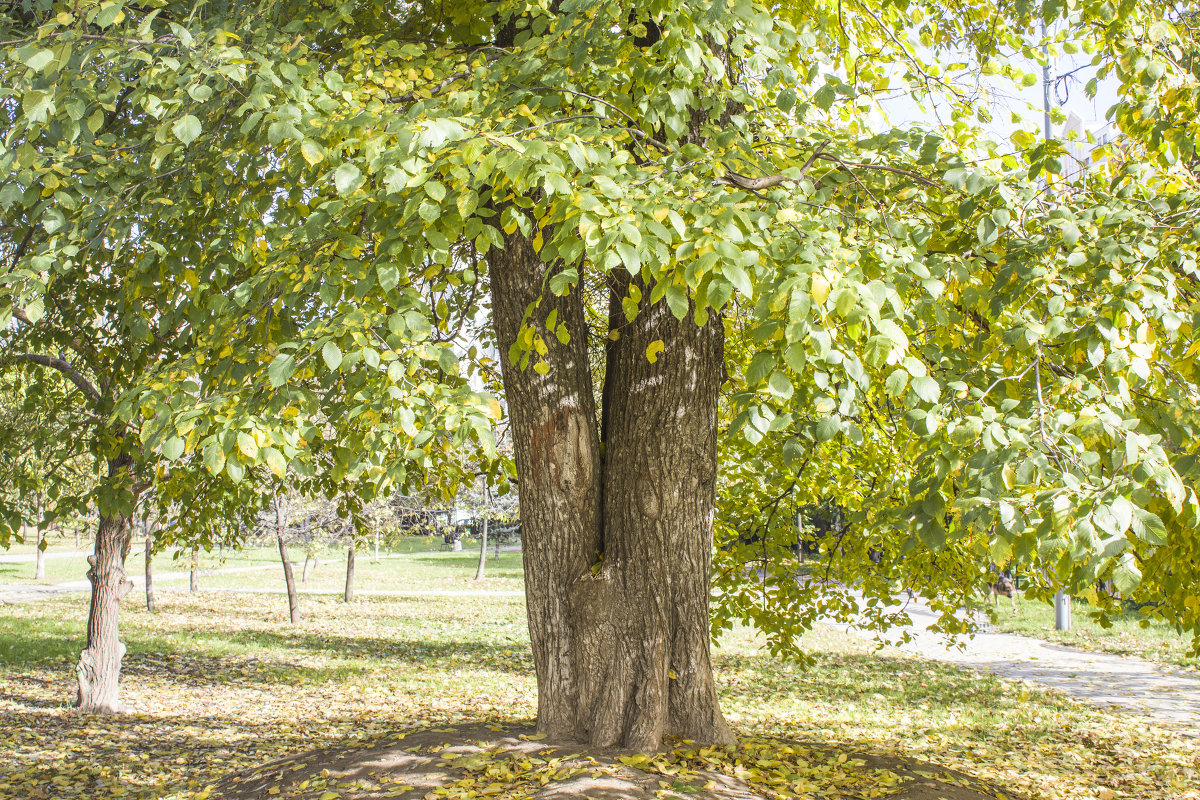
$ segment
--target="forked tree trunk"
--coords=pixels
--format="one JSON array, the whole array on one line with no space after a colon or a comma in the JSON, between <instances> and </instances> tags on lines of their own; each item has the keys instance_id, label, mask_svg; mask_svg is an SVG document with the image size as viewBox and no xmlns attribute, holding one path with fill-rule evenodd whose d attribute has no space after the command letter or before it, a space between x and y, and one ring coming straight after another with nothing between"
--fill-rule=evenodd
<instances>
[{"instance_id":1,"label":"forked tree trunk","mask_svg":"<svg viewBox=\"0 0 1200 800\"><path fill-rule=\"evenodd\" d=\"M276 505L276 531L277 543L284 570L289 606L290 619L293 624L298 624L301 620L301 616L297 588L295 583L293 570L288 554L284 536L284 523L283 510L281 505L277 500Z\"/></svg>"},{"instance_id":2,"label":"forked tree trunk","mask_svg":"<svg viewBox=\"0 0 1200 800\"><path fill-rule=\"evenodd\" d=\"M709 655L708 597L715 498L717 401L723 377L723 327L716 314L701 328L689 317L678 323L663 304L643 310L631 325L619 318L619 338L610 348L606 365L605 456L602 460L586 345L586 327L579 287L564 296L542 295L547 270L524 235L511 234L504 248L488 251L495 320L518 469L529 626L538 685L538 731L578 738L599 746L622 746L645 751L657 749L666 733L706 743L729 743L734 739L719 710ZM513 364L507 357L529 307L541 297L531 322L540 325L553 310L572 336L565 346L543 328L545 374ZM647 346L660 339L666 347L653 364L646 358ZM626 288L617 286L614 304L618 310Z\"/></svg>"},{"instance_id":3,"label":"forked tree trunk","mask_svg":"<svg viewBox=\"0 0 1200 800\"><path fill-rule=\"evenodd\" d=\"M354 590L353 586L354 576L356 547L354 543L351 543L347 551L347 561L346 576L344 594L344 602L349 603L354 601Z\"/></svg>"},{"instance_id":4,"label":"forked tree trunk","mask_svg":"<svg viewBox=\"0 0 1200 800\"><path fill-rule=\"evenodd\" d=\"M144 552L145 590L146 606L148 611L152 612L156 611L156 601L154 593L154 589L152 569L153 548L154 536L153 529L147 524L145 536L145 548Z\"/></svg>"},{"instance_id":5,"label":"forked tree trunk","mask_svg":"<svg viewBox=\"0 0 1200 800\"><path fill-rule=\"evenodd\" d=\"M76 669L77 683L76 708L86 713L118 713L124 709L119 698L118 685L122 659L126 648L118 637L119 603L133 586L126 573L124 563L130 549L132 530L130 514L101 511L93 553L88 558L89 568L87 576L92 585L90 610L87 631L87 644ZM132 458L122 456L109 462L109 478L120 480L132 465Z\"/></svg>"},{"instance_id":6,"label":"forked tree trunk","mask_svg":"<svg viewBox=\"0 0 1200 800\"><path fill-rule=\"evenodd\" d=\"M198 546L194 545L191 552L189 578L189 591L195 594L199 589L199 553Z\"/></svg>"},{"instance_id":7,"label":"forked tree trunk","mask_svg":"<svg viewBox=\"0 0 1200 800\"><path fill-rule=\"evenodd\" d=\"M483 579L486 565L486 551L488 536L488 520L485 516L481 533L479 558L475 578L476 581Z\"/></svg>"}]
</instances>

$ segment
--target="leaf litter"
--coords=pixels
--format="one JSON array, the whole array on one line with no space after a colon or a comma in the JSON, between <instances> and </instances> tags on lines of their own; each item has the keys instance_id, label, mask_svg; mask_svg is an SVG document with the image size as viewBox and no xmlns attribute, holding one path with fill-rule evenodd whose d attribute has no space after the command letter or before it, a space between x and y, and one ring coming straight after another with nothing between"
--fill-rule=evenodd
<instances>
[{"instance_id":1,"label":"leaf litter","mask_svg":"<svg viewBox=\"0 0 1200 800\"><path fill-rule=\"evenodd\" d=\"M818 630L806 642L812 661L803 665L772 660L748 632L728 637L714 654L725 713L744 739L736 749L700 748L679 741L657 756L593 753L546 743L516 727L533 716L534 682L519 598L367 598L349 606L329 598L306 598L307 621L289 627L279 596L169 593L155 615L133 608L122 613L128 653L122 692L135 711L121 717L86 717L69 710L73 664L80 646L87 598L77 597L0 608L0 748L0 800L139 798L178 800L249 796L324 800L370 798L567 797L576 789L590 797L702 798L704 794L742 798L1001 797L1055 800L1198 800L1200 794L1200 746L1167 729L1017 684L892 652L877 653L843 634ZM369 753L395 752L398 745L443 782L419 784L413 769L340 767ZM548 750L531 754L496 742L516 732L516 742Z\"/></svg>"}]
</instances>

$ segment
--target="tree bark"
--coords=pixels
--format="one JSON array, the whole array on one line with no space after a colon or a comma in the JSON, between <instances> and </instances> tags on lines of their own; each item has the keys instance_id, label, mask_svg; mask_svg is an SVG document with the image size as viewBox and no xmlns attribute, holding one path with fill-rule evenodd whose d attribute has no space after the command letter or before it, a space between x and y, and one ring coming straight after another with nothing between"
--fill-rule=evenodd
<instances>
[{"instance_id":1,"label":"tree bark","mask_svg":"<svg viewBox=\"0 0 1200 800\"><path fill-rule=\"evenodd\" d=\"M199 550L198 546L194 545L191 552L189 579L189 591L195 594L199 589Z\"/></svg>"},{"instance_id":2,"label":"tree bark","mask_svg":"<svg viewBox=\"0 0 1200 800\"><path fill-rule=\"evenodd\" d=\"M482 580L484 576L486 563L486 551L488 535L488 520L485 516L481 533L479 558L475 578L476 581Z\"/></svg>"},{"instance_id":3,"label":"tree bark","mask_svg":"<svg viewBox=\"0 0 1200 800\"><path fill-rule=\"evenodd\" d=\"M347 551L347 561L346 576L344 594L344 602L349 603L354 601L354 590L353 586L354 576L356 547L354 543L351 543Z\"/></svg>"},{"instance_id":4,"label":"tree bark","mask_svg":"<svg viewBox=\"0 0 1200 800\"><path fill-rule=\"evenodd\" d=\"M620 335L608 350L604 388L603 459L586 345L586 327L579 288L562 297L542 293L549 271L523 235L507 235L505 248L487 253L495 321L519 480L527 607L538 689L538 731L571 736L598 745L655 751L666 733L706 743L730 743L734 738L720 711L711 670L708 610L712 525L715 509L717 403L723 377L723 323L715 313L702 328L689 317L677 322L663 302L644 309L627 325L619 306L628 284L614 286L612 330ZM565 346L542 328L546 349L542 374L508 358L529 309L541 298L528 323L540 326L552 310L572 336ZM647 359L647 345L660 339L666 347L653 364Z\"/></svg>"},{"instance_id":5,"label":"tree bark","mask_svg":"<svg viewBox=\"0 0 1200 800\"><path fill-rule=\"evenodd\" d=\"M548 334L545 374L512 362L508 354L522 327L526 308L539 299L548 271L526 237L516 232L506 236L505 248L489 250L487 256L494 308L493 319L502 362L502 374L512 425L515 458L521 489L519 499L525 546L524 565L528 622L538 688L538 730L551 735L576 736L585 732L579 722L569 603L570 585L585 575L603 550L600 526L600 449L585 331L586 322L579 288L562 297L547 295L535 315L538 323L555 310L560 324L566 324L573 338L565 345Z\"/></svg>"},{"instance_id":6,"label":"tree bark","mask_svg":"<svg viewBox=\"0 0 1200 800\"><path fill-rule=\"evenodd\" d=\"M290 619L293 624L298 624L301 620L301 615L297 589L291 562L290 562L284 537L284 518L282 505L277 499L276 504L276 538L284 570L289 605Z\"/></svg>"},{"instance_id":7,"label":"tree bark","mask_svg":"<svg viewBox=\"0 0 1200 800\"><path fill-rule=\"evenodd\" d=\"M601 621L600 644L577 656L587 680L580 694L580 705L592 708L592 742L653 748L667 732L704 742L731 742L734 736L720 713L711 666L708 604L717 463L717 417L720 385L724 382L724 335L722 318L713 313L702 328L689 315L679 322L663 301L642 311L628 324L619 305L628 288L620 283L613 287L613 325L619 325L620 337L607 349L603 417L605 456L603 483L605 560L599 575L577 584L576 602ZM659 340L665 345L653 364L647 356L648 347ZM596 606L602 600L608 614ZM651 290L642 284L643 297Z\"/></svg>"},{"instance_id":8,"label":"tree bark","mask_svg":"<svg viewBox=\"0 0 1200 800\"><path fill-rule=\"evenodd\" d=\"M118 685L122 659L126 649L118 636L119 603L133 586L126 573L124 563L130 549L132 529L130 514L123 511L106 511L101 509L93 554L88 557L89 568L87 576L92 586L86 645L76 669L77 683L76 708L85 713L120 713L124 707L120 701ZM125 478L132 467L132 458L124 455L109 461L109 479L115 483Z\"/></svg>"},{"instance_id":9,"label":"tree bark","mask_svg":"<svg viewBox=\"0 0 1200 800\"><path fill-rule=\"evenodd\" d=\"M46 532L43 528L44 497L39 496L37 501L36 512L35 530L36 534L35 541L36 546L35 551L35 580L43 580L45 577L45 552L44 545L46 537Z\"/></svg>"},{"instance_id":10,"label":"tree bark","mask_svg":"<svg viewBox=\"0 0 1200 800\"><path fill-rule=\"evenodd\" d=\"M45 553L42 545L45 539L45 533L39 526L37 531L35 565L35 580L43 580L45 577Z\"/></svg>"},{"instance_id":11,"label":"tree bark","mask_svg":"<svg viewBox=\"0 0 1200 800\"><path fill-rule=\"evenodd\" d=\"M144 567L145 575L145 589L146 607L149 612L155 612L157 607L154 592L152 565L154 535L152 527L147 525L145 531Z\"/></svg>"}]
</instances>

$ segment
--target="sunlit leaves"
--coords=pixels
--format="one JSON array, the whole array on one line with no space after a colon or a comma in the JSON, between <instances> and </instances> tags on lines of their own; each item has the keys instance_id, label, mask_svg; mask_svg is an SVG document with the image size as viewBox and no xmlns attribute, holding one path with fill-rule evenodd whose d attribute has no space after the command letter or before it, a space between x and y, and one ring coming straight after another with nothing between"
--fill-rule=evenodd
<instances>
[{"instance_id":1,"label":"sunlit leaves","mask_svg":"<svg viewBox=\"0 0 1200 800\"><path fill-rule=\"evenodd\" d=\"M181 117L173 124L171 129L174 135L185 145L189 144L197 138L200 134L202 129L199 119L193 115L188 114Z\"/></svg>"}]
</instances>

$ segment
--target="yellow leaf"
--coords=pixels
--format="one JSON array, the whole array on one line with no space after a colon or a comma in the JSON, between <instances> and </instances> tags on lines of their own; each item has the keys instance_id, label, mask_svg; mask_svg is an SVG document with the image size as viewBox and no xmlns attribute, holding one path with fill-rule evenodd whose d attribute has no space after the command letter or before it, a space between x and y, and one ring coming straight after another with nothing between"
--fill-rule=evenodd
<instances>
[{"instance_id":1,"label":"yellow leaf","mask_svg":"<svg viewBox=\"0 0 1200 800\"><path fill-rule=\"evenodd\" d=\"M320 795L319 800L339 800L342 796L336 792L331 791L327 791Z\"/></svg>"},{"instance_id":2,"label":"yellow leaf","mask_svg":"<svg viewBox=\"0 0 1200 800\"><path fill-rule=\"evenodd\" d=\"M830 293L830 285L828 280L822 275L818 273L812 276L811 283L810 293L812 300L818 304L824 304Z\"/></svg>"},{"instance_id":3,"label":"yellow leaf","mask_svg":"<svg viewBox=\"0 0 1200 800\"><path fill-rule=\"evenodd\" d=\"M650 343L646 350L646 354L647 358L650 363L656 363L657 359L659 353L663 352L665 345L661 338Z\"/></svg>"}]
</instances>

